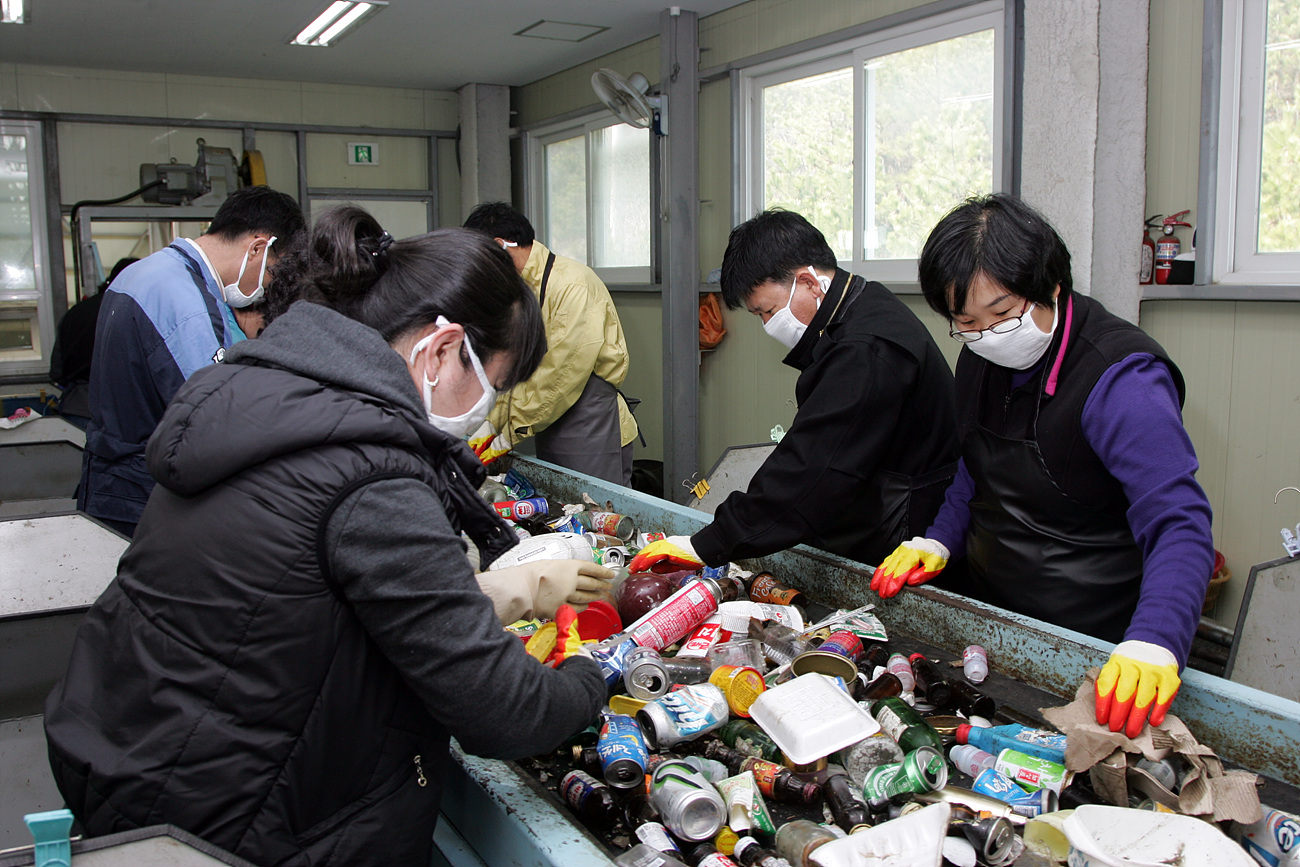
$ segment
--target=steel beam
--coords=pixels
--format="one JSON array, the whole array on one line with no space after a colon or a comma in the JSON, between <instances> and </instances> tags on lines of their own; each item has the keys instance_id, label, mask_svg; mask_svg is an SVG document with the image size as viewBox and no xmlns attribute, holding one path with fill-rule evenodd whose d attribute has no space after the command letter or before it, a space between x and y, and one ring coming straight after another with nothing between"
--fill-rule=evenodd
<instances>
[{"instance_id":1,"label":"steel beam","mask_svg":"<svg viewBox=\"0 0 1300 867\"><path fill-rule=\"evenodd\" d=\"M700 283L698 236L698 99L699 89L698 14L673 7L660 13L661 77L659 86L667 104L668 135L661 139L662 169L665 180L661 219L666 221L662 304L663 326L663 391L664 497L679 503L688 492L681 485L698 471L698 287Z\"/></svg>"}]
</instances>

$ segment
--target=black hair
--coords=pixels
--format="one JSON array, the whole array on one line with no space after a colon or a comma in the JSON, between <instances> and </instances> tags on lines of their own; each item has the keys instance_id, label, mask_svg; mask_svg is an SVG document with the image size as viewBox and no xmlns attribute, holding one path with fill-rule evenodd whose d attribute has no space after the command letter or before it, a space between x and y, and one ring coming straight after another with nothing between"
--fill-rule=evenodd
<instances>
[{"instance_id":1,"label":"black hair","mask_svg":"<svg viewBox=\"0 0 1300 867\"><path fill-rule=\"evenodd\" d=\"M115 280L126 267L138 261L138 257L123 257L116 262L106 280L98 285L98 291L102 292L105 289Z\"/></svg>"},{"instance_id":2,"label":"black hair","mask_svg":"<svg viewBox=\"0 0 1300 867\"><path fill-rule=\"evenodd\" d=\"M950 321L964 310L970 285L975 277L982 273L1018 296L1047 309L1054 309L1054 294L1059 284L1063 298L1072 291L1070 254L1059 234L1037 211L1015 196L1001 193L969 198L941 219L927 239L918 262L919 282L929 306Z\"/></svg>"},{"instance_id":3,"label":"black hair","mask_svg":"<svg viewBox=\"0 0 1300 867\"><path fill-rule=\"evenodd\" d=\"M280 251L291 244L299 234L305 232L306 226L301 209L292 197L264 186L252 186L239 189L229 195L219 208L206 233L228 241L234 241L249 233L264 232L277 237Z\"/></svg>"},{"instance_id":4,"label":"black hair","mask_svg":"<svg viewBox=\"0 0 1300 867\"><path fill-rule=\"evenodd\" d=\"M523 214L505 202L486 202L478 205L473 209L463 224L464 227L486 233L493 238L500 238L506 241L516 243L523 247L531 246L536 238L533 226Z\"/></svg>"},{"instance_id":5,"label":"black hair","mask_svg":"<svg viewBox=\"0 0 1300 867\"><path fill-rule=\"evenodd\" d=\"M728 308L733 310L742 307L757 286L769 282L792 283L797 271L810 265L823 270L836 270L837 262L834 252L821 232L797 212L770 208L731 230L721 269L721 291Z\"/></svg>"},{"instance_id":6,"label":"black hair","mask_svg":"<svg viewBox=\"0 0 1300 867\"><path fill-rule=\"evenodd\" d=\"M295 245L274 267L264 315L269 322L299 299L323 304L378 331L389 344L434 322L440 315L463 326L477 355L485 365L499 352L510 352L511 363L503 385L508 388L532 376L547 348L541 312L533 291L524 283L504 249L480 233L460 228L442 229L395 242L366 210L354 205L342 205L325 212L315 224L306 243ZM469 367L469 357L462 347L461 362Z\"/></svg>"}]
</instances>

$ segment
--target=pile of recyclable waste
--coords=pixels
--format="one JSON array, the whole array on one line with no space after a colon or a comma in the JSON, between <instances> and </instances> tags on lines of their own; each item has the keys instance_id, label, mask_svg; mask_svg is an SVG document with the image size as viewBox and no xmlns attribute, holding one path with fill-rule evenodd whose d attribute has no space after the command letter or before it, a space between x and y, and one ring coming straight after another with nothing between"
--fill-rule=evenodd
<instances>
[{"instance_id":1,"label":"pile of recyclable waste","mask_svg":"<svg viewBox=\"0 0 1300 867\"><path fill-rule=\"evenodd\" d=\"M640 527L606 503L558 504L541 495L515 469L484 484L481 492L527 541L505 556L589 558L618 572L612 600L593 602L571 623L529 621L510 625L534 657L547 662L566 629L575 631L606 677L610 697L599 722L550 755L522 762L627 867L758 865L762 867L922 867L1067 863L1071 865L1152 864L1208 865L1300 865L1300 823L1285 813L1268 810L1257 824L1224 827L1173 812L1135 791L1129 807L1103 806L1083 773L1077 778L1065 767L1066 735L1023 723L995 724L995 719L1035 719L998 703L980 689L994 663L980 646L967 647L961 659L944 663L929 654L900 652L870 605L854 610L828 610L770 573L736 566L687 568L668 559L630 574L638 550L664 535ZM1173 756L1146 767L1176 793L1184 769Z\"/></svg>"}]
</instances>

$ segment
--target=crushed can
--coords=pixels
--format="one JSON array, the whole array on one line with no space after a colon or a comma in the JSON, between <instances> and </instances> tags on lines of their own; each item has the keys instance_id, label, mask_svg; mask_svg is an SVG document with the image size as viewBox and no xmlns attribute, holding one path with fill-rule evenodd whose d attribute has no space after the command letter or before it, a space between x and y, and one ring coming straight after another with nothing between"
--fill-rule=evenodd
<instances>
[{"instance_id":1,"label":"crushed can","mask_svg":"<svg viewBox=\"0 0 1300 867\"><path fill-rule=\"evenodd\" d=\"M1257 822L1247 825L1234 822L1230 827L1228 835L1242 845L1254 860L1270 867L1300 867L1300 818L1265 806L1263 817Z\"/></svg>"},{"instance_id":2,"label":"crushed can","mask_svg":"<svg viewBox=\"0 0 1300 867\"><path fill-rule=\"evenodd\" d=\"M1049 789L1040 789L1034 792L1028 792L994 767L984 769L975 779L970 789L974 792L992 797L1010 805L1017 814L1031 818L1057 809L1058 804L1057 795Z\"/></svg>"},{"instance_id":3,"label":"crushed can","mask_svg":"<svg viewBox=\"0 0 1300 867\"><path fill-rule=\"evenodd\" d=\"M696 739L706 733L722 727L729 720L729 708L725 694L711 682L682 687L650 702L637 713L637 719L648 744L652 749L661 750L683 742Z\"/></svg>"},{"instance_id":4,"label":"crushed can","mask_svg":"<svg viewBox=\"0 0 1300 867\"><path fill-rule=\"evenodd\" d=\"M878 811L887 805L893 798L910 793L921 793L942 789L947 784L948 770L947 762L939 751L929 746L922 746L907 754L901 763L878 766L867 773L862 788L864 798L873 809Z\"/></svg>"},{"instance_id":5,"label":"crushed can","mask_svg":"<svg viewBox=\"0 0 1300 867\"><path fill-rule=\"evenodd\" d=\"M612 787L620 789L635 789L643 784L648 757L648 751L640 728L632 717L619 714L606 714L600 732L596 747L605 781Z\"/></svg>"},{"instance_id":6,"label":"crushed can","mask_svg":"<svg viewBox=\"0 0 1300 867\"><path fill-rule=\"evenodd\" d=\"M655 769L650 782L650 799L668 830L683 840L697 842L712 839L723 826L727 818L726 806L717 790L700 774L683 760L671 760L660 764Z\"/></svg>"},{"instance_id":7,"label":"crushed can","mask_svg":"<svg viewBox=\"0 0 1300 867\"><path fill-rule=\"evenodd\" d=\"M532 483L521 473L513 467L503 477L502 482L517 499L530 498L536 496L536 490Z\"/></svg>"},{"instance_id":8,"label":"crushed can","mask_svg":"<svg viewBox=\"0 0 1300 867\"><path fill-rule=\"evenodd\" d=\"M1062 789L1069 785L1073 775L1064 765L1011 749L1004 749L998 755L995 768L1027 790L1049 789L1059 795Z\"/></svg>"},{"instance_id":9,"label":"crushed can","mask_svg":"<svg viewBox=\"0 0 1300 867\"><path fill-rule=\"evenodd\" d=\"M596 661L607 684L612 690L622 683L625 671L627 657L637 645L630 639L625 639L619 643L606 648L596 648L591 651L592 658Z\"/></svg>"}]
</instances>

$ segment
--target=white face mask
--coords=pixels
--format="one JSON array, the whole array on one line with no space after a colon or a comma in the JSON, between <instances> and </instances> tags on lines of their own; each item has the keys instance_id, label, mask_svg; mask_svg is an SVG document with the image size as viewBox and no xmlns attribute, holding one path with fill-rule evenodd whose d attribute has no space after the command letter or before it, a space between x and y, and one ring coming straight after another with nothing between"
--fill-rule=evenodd
<instances>
[{"instance_id":1,"label":"white face mask","mask_svg":"<svg viewBox=\"0 0 1300 867\"><path fill-rule=\"evenodd\" d=\"M253 244L246 249L238 274L234 282L223 287L223 297L229 306L235 308L243 308L254 304L264 296L265 288L263 284L270 250L277 238L273 235L267 243L263 253L256 287L251 294L245 295L240 288L239 284L245 272Z\"/></svg>"},{"instance_id":2,"label":"white face mask","mask_svg":"<svg viewBox=\"0 0 1300 867\"><path fill-rule=\"evenodd\" d=\"M432 409L433 390L436 384L423 375L423 399L429 423L456 438L464 438L476 430L486 419L496 399L496 391L488 380L481 363L466 334L463 339L473 369L483 390L482 396L469 410L454 417L446 417L435 414ZM415 344L407 361L412 367L419 352L430 344L435 334L432 333ZM445 317L439 316L434 323L439 327L451 324Z\"/></svg>"},{"instance_id":3,"label":"white face mask","mask_svg":"<svg viewBox=\"0 0 1300 867\"><path fill-rule=\"evenodd\" d=\"M966 344L971 351L994 364L1016 370L1026 370L1038 362L1047 350L1055 330L1059 315L1059 302L1054 309L1052 325L1049 331L1043 332L1037 325L1031 314L1036 305L1032 304L1021 317L1021 326L1009 332L999 333L984 331L979 340Z\"/></svg>"},{"instance_id":4,"label":"white face mask","mask_svg":"<svg viewBox=\"0 0 1300 867\"><path fill-rule=\"evenodd\" d=\"M785 306L771 316L763 326L765 333L790 349L794 348L802 338L808 326L796 318L791 309L792 300L798 285L797 275ZM824 294L831 284L831 278L819 275L811 265L806 269L817 279ZM816 301L817 309L820 309L821 298Z\"/></svg>"}]
</instances>

